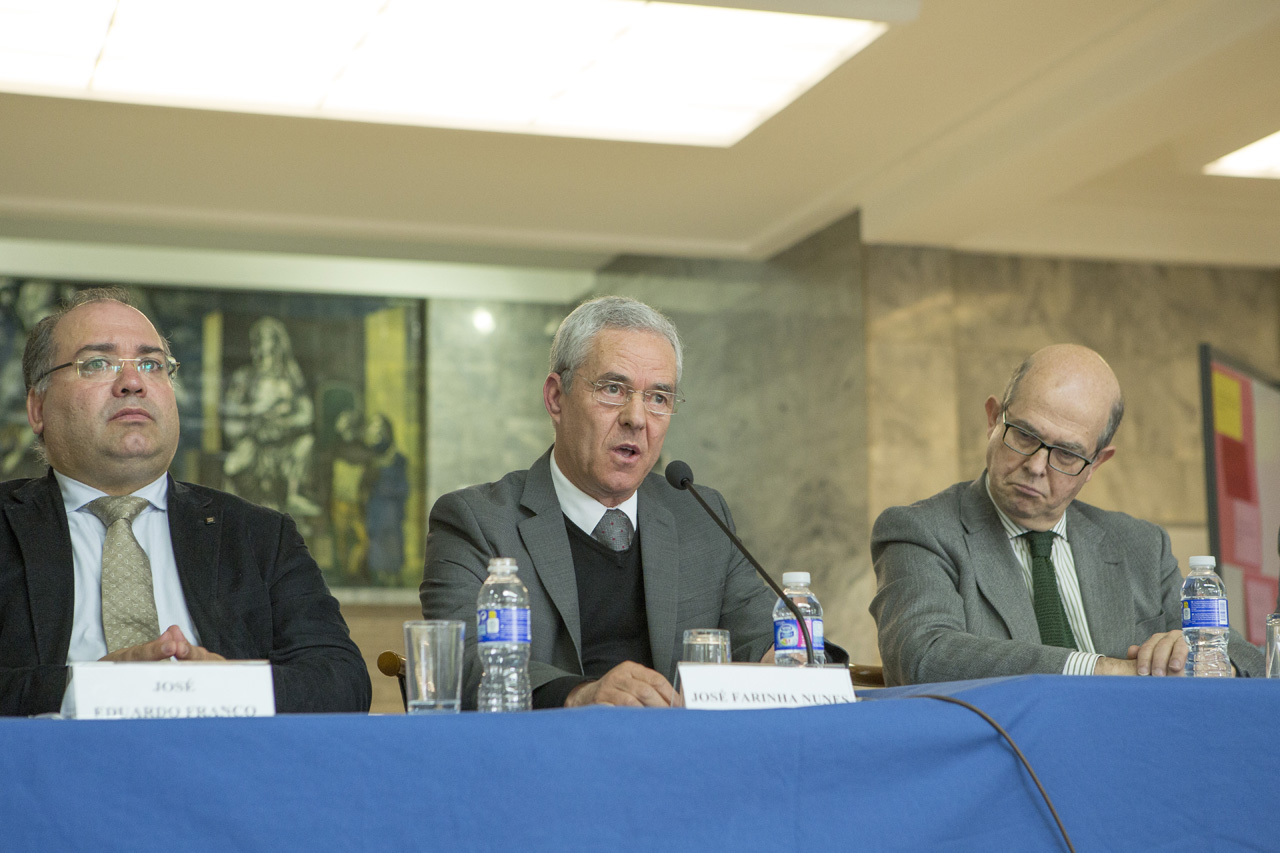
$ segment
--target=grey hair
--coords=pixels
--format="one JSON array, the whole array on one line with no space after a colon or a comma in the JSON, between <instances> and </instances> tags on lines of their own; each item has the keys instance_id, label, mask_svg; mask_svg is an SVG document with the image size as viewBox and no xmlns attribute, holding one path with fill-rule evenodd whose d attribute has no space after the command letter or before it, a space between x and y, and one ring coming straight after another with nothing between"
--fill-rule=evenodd
<instances>
[{"instance_id":1,"label":"grey hair","mask_svg":"<svg viewBox=\"0 0 1280 853\"><path fill-rule=\"evenodd\" d=\"M550 356L550 371L559 375L565 391L570 391L574 373L587 359L594 337L605 328L647 332L661 336L669 342L675 352L677 385L682 375L683 349L678 333L673 323L659 311L635 299L618 296L605 296L583 302L561 322L553 341Z\"/></svg>"},{"instance_id":2,"label":"grey hair","mask_svg":"<svg viewBox=\"0 0 1280 853\"><path fill-rule=\"evenodd\" d=\"M49 378L47 373L52 367L56 352L55 332L57 324L71 311L82 306L98 302L117 302L136 309L137 304L127 289L120 287L99 287L80 290L63 300L57 310L40 320L28 335L23 354L22 362L25 385L28 391L34 390L42 396L48 388ZM171 355L169 342L161 336L162 347L166 356Z\"/></svg>"},{"instance_id":3,"label":"grey hair","mask_svg":"<svg viewBox=\"0 0 1280 853\"><path fill-rule=\"evenodd\" d=\"M1113 404L1106 423L1094 451L1094 455L1110 444L1116 433L1123 417L1125 406L1123 395L1119 394ZM1001 401L1001 412L1006 413L1014 401L1022 381L1033 365L1034 353L1022 361L1012 373Z\"/></svg>"}]
</instances>

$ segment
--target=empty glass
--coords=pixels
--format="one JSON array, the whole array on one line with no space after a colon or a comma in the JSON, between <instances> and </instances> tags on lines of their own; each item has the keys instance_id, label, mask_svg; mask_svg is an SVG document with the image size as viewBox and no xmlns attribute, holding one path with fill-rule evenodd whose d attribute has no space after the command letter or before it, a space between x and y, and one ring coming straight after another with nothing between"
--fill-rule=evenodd
<instances>
[{"instance_id":1,"label":"empty glass","mask_svg":"<svg viewBox=\"0 0 1280 853\"><path fill-rule=\"evenodd\" d=\"M1267 616L1266 647L1266 662L1265 673L1267 678L1280 678L1280 613L1274 613Z\"/></svg>"},{"instance_id":2,"label":"empty glass","mask_svg":"<svg viewBox=\"0 0 1280 853\"><path fill-rule=\"evenodd\" d=\"M690 629L683 632L683 649L680 661L702 663L729 663L731 659L730 654L730 631L721 629Z\"/></svg>"},{"instance_id":3,"label":"empty glass","mask_svg":"<svg viewBox=\"0 0 1280 853\"><path fill-rule=\"evenodd\" d=\"M463 621L441 620L405 621L404 626L406 657L405 680L408 714L456 713L460 710L465 626Z\"/></svg>"}]
</instances>

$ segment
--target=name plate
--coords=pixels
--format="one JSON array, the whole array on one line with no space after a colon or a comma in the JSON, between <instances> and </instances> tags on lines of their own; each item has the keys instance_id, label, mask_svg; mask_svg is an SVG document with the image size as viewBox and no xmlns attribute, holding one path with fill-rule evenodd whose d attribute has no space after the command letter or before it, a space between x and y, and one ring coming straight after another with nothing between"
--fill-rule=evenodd
<instances>
[{"instance_id":1,"label":"name plate","mask_svg":"<svg viewBox=\"0 0 1280 853\"><path fill-rule=\"evenodd\" d=\"M167 719L209 717L241 717L274 716L275 708L271 666L267 660L241 661L80 662L71 664L68 711L76 719Z\"/></svg>"},{"instance_id":2,"label":"name plate","mask_svg":"<svg viewBox=\"0 0 1280 853\"><path fill-rule=\"evenodd\" d=\"M717 664L681 662L677 665L686 708L711 710L796 707L853 703L857 700L847 667L841 666L819 667L782 667L765 664Z\"/></svg>"}]
</instances>

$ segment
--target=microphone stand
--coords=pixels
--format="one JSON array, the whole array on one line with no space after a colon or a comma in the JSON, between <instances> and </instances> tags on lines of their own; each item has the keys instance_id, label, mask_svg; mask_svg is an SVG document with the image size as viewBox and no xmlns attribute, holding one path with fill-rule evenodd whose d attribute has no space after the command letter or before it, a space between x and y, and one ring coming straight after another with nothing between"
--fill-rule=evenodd
<instances>
[{"instance_id":1,"label":"microphone stand","mask_svg":"<svg viewBox=\"0 0 1280 853\"><path fill-rule=\"evenodd\" d=\"M811 633L807 622L795 604L761 566L738 538L719 516L712 509L693 486L691 469L684 462L674 461L666 468L666 478L671 485L679 489L689 491L700 505L746 558L760 576L778 596L796 619L805 641L807 661L808 665L814 665L815 661ZM775 645L775 655L779 652Z\"/></svg>"}]
</instances>

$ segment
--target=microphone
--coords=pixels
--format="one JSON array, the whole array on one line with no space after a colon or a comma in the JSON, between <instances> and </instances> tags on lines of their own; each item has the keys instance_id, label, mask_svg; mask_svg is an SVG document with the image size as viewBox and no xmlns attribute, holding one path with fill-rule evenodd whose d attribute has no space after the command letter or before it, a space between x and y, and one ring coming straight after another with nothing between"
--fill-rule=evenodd
<instances>
[{"instance_id":1,"label":"microphone","mask_svg":"<svg viewBox=\"0 0 1280 853\"><path fill-rule=\"evenodd\" d=\"M805 640L808 665L814 665L813 644L808 624L796 605L762 567L728 526L711 508L693 486L693 475L690 466L682 461L677 460L670 462L664 472L667 482L676 489L689 491L700 505L750 563L759 575L784 603L794 616Z\"/></svg>"}]
</instances>

